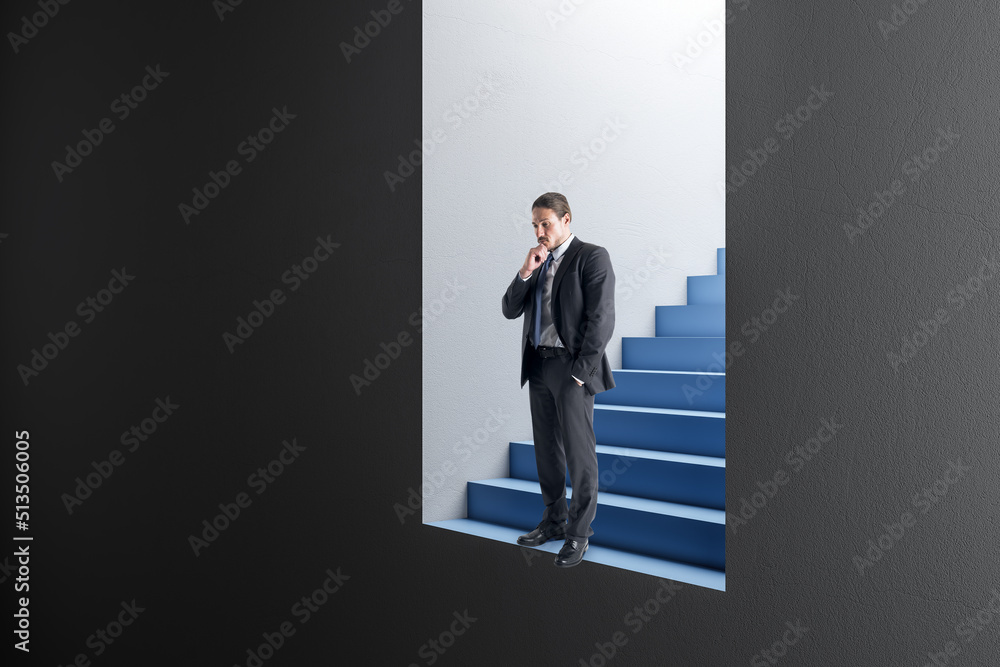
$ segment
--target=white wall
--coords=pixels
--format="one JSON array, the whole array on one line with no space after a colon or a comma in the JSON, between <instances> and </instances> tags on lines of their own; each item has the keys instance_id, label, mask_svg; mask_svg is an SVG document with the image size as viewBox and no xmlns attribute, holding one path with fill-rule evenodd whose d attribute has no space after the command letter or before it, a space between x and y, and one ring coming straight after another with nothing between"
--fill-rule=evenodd
<instances>
[{"instance_id":1,"label":"white wall","mask_svg":"<svg viewBox=\"0 0 1000 667\"><path fill-rule=\"evenodd\" d=\"M718 189L725 172L725 47L722 0L575 0L528 0L497 2L425 0L423 6L423 406L423 521L465 517L467 480L508 476L508 442L532 438L527 386L520 388L520 340L523 321L503 318L500 299L534 241L529 205L547 190L565 193L573 211L571 229L580 239L607 247L617 276L616 329L607 349L612 368L621 368L621 336L653 336L654 306L686 303L685 276L716 273L716 248L725 246L724 200ZM591 158L581 151L593 142Z\"/></svg>"}]
</instances>

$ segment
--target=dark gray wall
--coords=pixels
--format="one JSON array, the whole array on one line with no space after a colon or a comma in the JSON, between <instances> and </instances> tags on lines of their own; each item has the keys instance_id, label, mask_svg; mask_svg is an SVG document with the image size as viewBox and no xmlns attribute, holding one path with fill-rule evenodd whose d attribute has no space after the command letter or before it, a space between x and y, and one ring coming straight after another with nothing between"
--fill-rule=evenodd
<instances>
[{"instance_id":1,"label":"dark gray wall","mask_svg":"<svg viewBox=\"0 0 1000 667\"><path fill-rule=\"evenodd\" d=\"M681 586L664 605L655 601L660 583L643 575L586 565L564 573L523 550L398 520L392 506L420 483L421 349L410 345L358 396L348 379L403 330L421 340L409 317L420 307L420 171L390 193L383 176L420 135L420 9L410 2L350 64L338 46L386 4L242 3L221 22L210 4L69 3L17 53L5 55L2 243L4 497L9 500L16 429L31 431L31 614L33 664L69 664L82 652L95 664L246 664L246 651L288 621L296 630L264 665L366 664L517 665L592 664L619 639L611 664L770 664L759 652L778 642L779 665L925 664L930 653L952 650L951 664L988 665L997 654L1000 623L982 610L995 601L995 452L990 365L996 358L994 270L983 264L993 250L996 49L990 27L998 12L984 3L921 4L885 37L878 21L892 21L893 4L758 2L735 3L728 29L728 165L737 168L754 153L763 164L728 197L728 338L738 347L729 367L728 592ZM158 63L171 75L61 184L49 164L109 112L109 103ZM284 105L297 117L189 226L176 206L236 154L238 143ZM26 387L14 369L70 319L81 332ZM221 336L276 287L288 298L232 355ZM197 557L187 538L242 491L252 503ZM70 515L60 498L117 448L124 462ZM124 265L137 278L88 324L75 308ZM295 292L280 277L327 235L341 246ZM87 639L134 599L145 611L98 657ZM167 396L180 407L132 452L118 440ZM322 584L328 568L350 577L304 624L292 605ZM306 448L260 495L248 476L275 458L289 439ZM960 136L923 172L906 166L948 128ZM475 619L441 656L428 646L466 612ZM898 180L896 191L852 239L844 229ZM20 2L0 15L5 33L38 7ZM9 624L15 599L9 555L0 574ZM807 110L812 87L834 94ZM795 127L781 120L789 113L809 117ZM800 464L795 447L814 450Z\"/></svg>"},{"instance_id":2,"label":"dark gray wall","mask_svg":"<svg viewBox=\"0 0 1000 667\"><path fill-rule=\"evenodd\" d=\"M993 365L996 361L997 284L1000 266L992 267L997 189L991 154L996 152L997 45L988 27L997 21L997 7L984 3L752 3L736 11L727 36L727 154L732 168L772 137L778 149L727 201L727 335L747 347L744 355L732 360L727 381L728 508L731 513L780 470L788 479L746 525L733 523L727 543L726 645L704 664L744 664L755 651L779 636L783 621L800 619L810 629L785 659L789 665L926 664L930 654L954 648L947 664L992 665L1000 651L1000 618L988 611L968 625L990 602L1000 612L996 557L997 463ZM771 306L778 290L789 290L796 300L763 332L752 322ZM786 453L816 437L824 419L835 423L836 435L824 430L810 461L786 460ZM782 120L808 102L813 87L833 95L794 124ZM710 623L706 604L690 610L699 629ZM695 642L680 649L694 661L699 649Z\"/></svg>"}]
</instances>

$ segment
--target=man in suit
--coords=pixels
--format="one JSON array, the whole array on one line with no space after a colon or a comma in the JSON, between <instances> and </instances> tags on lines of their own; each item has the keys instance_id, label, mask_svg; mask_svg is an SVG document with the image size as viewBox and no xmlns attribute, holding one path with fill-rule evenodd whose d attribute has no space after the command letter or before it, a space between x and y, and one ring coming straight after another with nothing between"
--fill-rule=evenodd
<instances>
[{"instance_id":1,"label":"man in suit","mask_svg":"<svg viewBox=\"0 0 1000 667\"><path fill-rule=\"evenodd\" d=\"M528 382L536 463L545 510L537 528L518 538L519 545L538 546L552 539L565 539L555 563L558 567L570 567L580 563L588 547L597 505L598 469L593 421L594 395L616 386L605 351L614 329L615 277L608 252L603 247L581 241L570 231L571 212L565 195L549 192L538 197L532 205L532 222L539 245L532 248L502 298L503 316L512 320L524 314L521 368L521 386ZM573 495L568 509L566 501L566 474L568 468Z\"/></svg>"}]
</instances>

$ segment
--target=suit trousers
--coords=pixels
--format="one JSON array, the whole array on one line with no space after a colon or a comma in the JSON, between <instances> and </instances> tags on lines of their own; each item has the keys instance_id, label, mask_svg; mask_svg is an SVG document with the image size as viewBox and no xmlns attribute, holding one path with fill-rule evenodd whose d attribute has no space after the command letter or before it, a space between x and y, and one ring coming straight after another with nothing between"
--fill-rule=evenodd
<instances>
[{"instance_id":1,"label":"suit trousers","mask_svg":"<svg viewBox=\"0 0 1000 667\"><path fill-rule=\"evenodd\" d=\"M530 364L528 382L536 465L545 508L542 520L560 523L567 520L566 538L581 540L594 534L591 525L596 513L599 475L593 419L595 397L571 377L571 369L574 361L572 353L542 358L529 343ZM572 489L572 497L568 509L566 499L566 477L568 468Z\"/></svg>"}]
</instances>

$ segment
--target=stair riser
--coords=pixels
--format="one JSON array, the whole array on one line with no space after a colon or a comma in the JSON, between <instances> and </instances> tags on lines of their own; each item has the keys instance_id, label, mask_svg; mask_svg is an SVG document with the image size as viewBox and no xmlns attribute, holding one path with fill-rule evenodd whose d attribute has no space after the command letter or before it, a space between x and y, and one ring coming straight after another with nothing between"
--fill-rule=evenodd
<instances>
[{"instance_id":1,"label":"stair riser","mask_svg":"<svg viewBox=\"0 0 1000 667\"><path fill-rule=\"evenodd\" d=\"M725 305L699 305L695 304L686 306L655 306L655 337L725 337Z\"/></svg>"},{"instance_id":2,"label":"stair riser","mask_svg":"<svg viewBox=\"0 0 1000 667\"><path fill-rule=\"evenodd\" d=\"M724 570L725 540L724 525L604 505L599 505L592 527L595 534L589 538L594 544L716 569ZM468 514L471 519L519 528L527 532L536 526L544 509L540 492L531 493L469 482Z\"/></svg>"},{"instance_id":3,"label":"stair riser","mask_svg":"<svg viewBox=\"0 0 1000 667\"><path fill-rule=\"evenodd\" d=\"M594 409L594 429L597 442L606 445L720 457L725 458L725 419L706 417Z\"/></svg>"},{"instance_id":4,"label":"stair riser","mask_svg":"<svg viewBox=\"0 0 1000 667\"><path fill-rule=\"evenodd\" d=\"M725 471L723 467L699 465L608 454L598 452L599 491L716 509L725 509ZM510 443L510 477L538 482L534 446L523 443ZM571 485L567 474L567 483Z\"/></svg>"},{"instance_id":5,"label":"stair riser","mask_svg":"<svg viewBox=\"0 0 1000 667\"><path fill-rule=\"evenodd\" d=\"M725 275L708 275L706 276L688 276L687 281L687 305L725 305Z\"/></svg>"},{"instance_id":6,"label":"stair riser","mask_svg":"<svg viewBox=\"0 0 1000 667\"><path fill-rule=\"evenodd\" d=\"M724 372L725 356L725 337L695 338L622 337L622 366L626 369Z\"/></svg>"},{"instance_id":7,"label":"stair riser","mask_svg":"<svg viewBox=\"0 0 1000 667\"><path fill-rule=\"evenodd\" d=\"M683 375L648 373L634 373L614 372L616 386L612 389L598 393L595 397L596 404L626 405L638 407L651 407L720 412L725 412L725 376L704 374L694 375Z\"/></svg>"}]
</instances>

